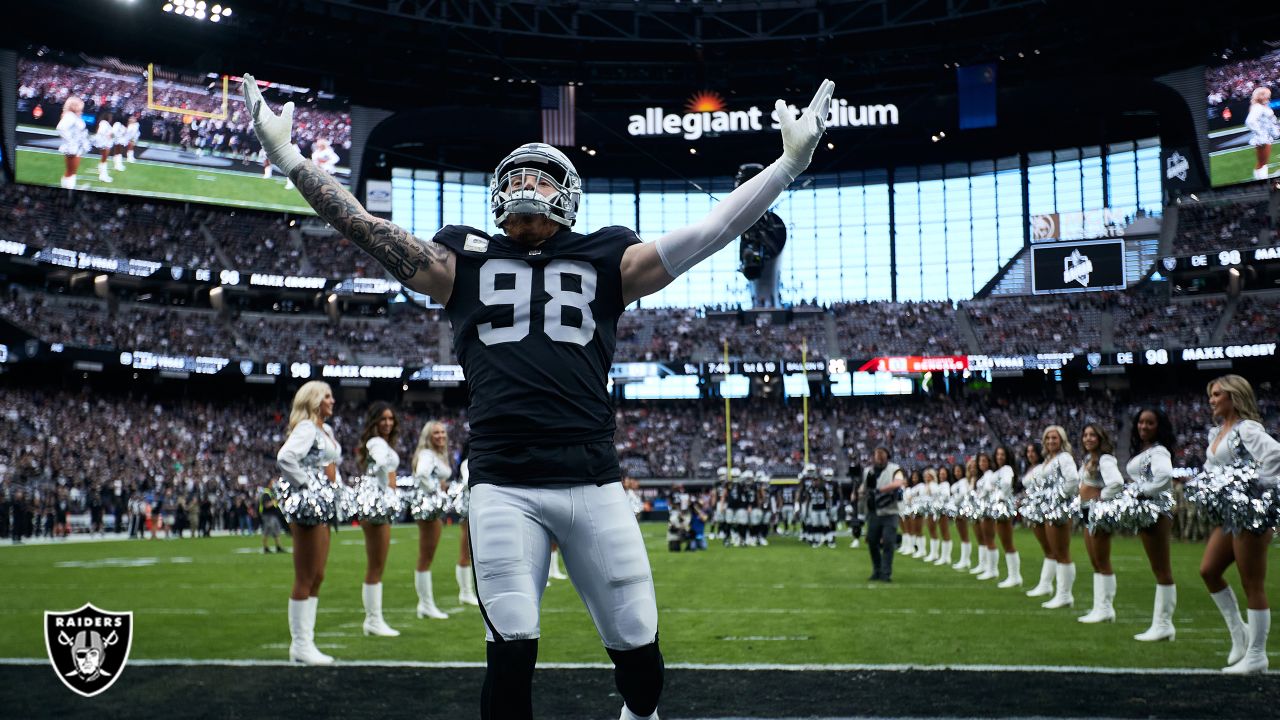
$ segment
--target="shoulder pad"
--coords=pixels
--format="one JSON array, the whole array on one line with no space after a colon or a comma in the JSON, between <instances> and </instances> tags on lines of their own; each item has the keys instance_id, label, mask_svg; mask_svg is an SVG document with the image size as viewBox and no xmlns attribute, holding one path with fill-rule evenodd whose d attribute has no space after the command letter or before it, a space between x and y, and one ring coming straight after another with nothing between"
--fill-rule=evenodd
<instances>
[{"instance_id":1,"label":"shoulder pad","mask_svg":"<svg viewBox=\"0 0 1280 720\"><path fill-rule=\"evenodd\" d=\"M446 247L456 253L485 253L489 248L493 238L483 231L472 227L460 225L449 225L440 229L433 238L433 241Z\"/></svg>"}]
</instances>

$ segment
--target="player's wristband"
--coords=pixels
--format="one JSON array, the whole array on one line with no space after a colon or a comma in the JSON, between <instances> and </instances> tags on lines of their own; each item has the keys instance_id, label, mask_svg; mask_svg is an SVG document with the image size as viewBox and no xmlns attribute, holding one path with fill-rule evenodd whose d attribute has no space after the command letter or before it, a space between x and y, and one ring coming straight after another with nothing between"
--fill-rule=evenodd
<instances>
[{"instance_id":1,"label":"player's wristband","mask_svg":"<svg viewBox=\"0 0 1280 720\"><path fill-rule=\"evenodd\" d=\"M268 148L268 156L274 166L276 166L286 177L290 176L293 170L306 160L304 156L291 144L276 148Z\"/></svg>"}]
</instances>

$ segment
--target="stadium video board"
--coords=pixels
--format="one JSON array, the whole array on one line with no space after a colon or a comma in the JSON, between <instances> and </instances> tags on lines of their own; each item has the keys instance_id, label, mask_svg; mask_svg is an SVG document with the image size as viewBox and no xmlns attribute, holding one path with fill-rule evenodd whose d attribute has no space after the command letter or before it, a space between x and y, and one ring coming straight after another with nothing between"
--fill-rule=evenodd
<instances>
[{"instance_id":1,"label":"stadium video board","mask_svg":"<svg viewBox=\"0 0 1280 720\"><path fill-rule=\"evenodd\" d=\"M308 214L313 211L286 179L267 163L240 94L240 77L34 47L19 57L15 170L17 182ZM265 98L275 110L288 101L295 102L294 139L303 155L318 162L344 183L349 175L351 128L349 105L345 99L312 89L258 81Z\"/></svg>"},{"instance_id":2,"label":"stadium video board","mask_svg":"<svg viewBox=\"0 0 1280 720\"><path fill-rule=\"evenodd\" d=\"M1209 171L1211 186L1218 187L1280 176L1280 158L1272 153L1273 143L1280 142L1280 125L1273 114L1280 106L1280 49L1252 59L1238 60L1216 67L1207 68L1205 76L1207 104Z\"/></svg>"},{"instance_id":3,"label":"stadium video board","mask_svg":"<svg viewBox=\"0 0 1280 720\"><path fill-rule=\"evenodd\" d=\"M1033 294L1066 293L1122 289L1126 286L1125 277L1125 249L1123 240L1106 240L1089 242L1063 242L1031 246Z\"/></svg>"}]
</instances>

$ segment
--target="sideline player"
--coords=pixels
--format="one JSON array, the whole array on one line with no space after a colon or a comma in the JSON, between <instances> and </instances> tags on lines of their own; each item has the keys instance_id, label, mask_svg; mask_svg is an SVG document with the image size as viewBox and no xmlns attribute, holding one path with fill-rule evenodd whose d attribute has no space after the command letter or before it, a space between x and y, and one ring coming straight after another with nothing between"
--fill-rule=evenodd
<instances>
[{"instance_id":1,"label":"sideline player","mask_svg":"<svg viewBox=\"0 0 1280 720\"><path fill-rule=\"evenodd\" d=\"M615 665L615 682L624 702L621 718L654 718L664 679L652 575L641 534L620 482L621 474L614 444L614 411L605 386L616 341L616 322L627 305L659 290L747 230L809 164L826 124L834 83L825 80L800 118L780 100L776 103L784 149L780 159L723 199L700 221L643 244L632 230L611 226L585 236L572 231L581 197L581 178L563 152L536 142L519 147L497 164L490 188L490 210L503 233L491 236L475 228L448 225L427 242L369 213L332 177L291 147L292 102L277 116L266 105L253 77L245 74L243 90L259 137L275 165L290 178L320 216L376 259L399 281L444 305L452 323L458 355L468 379L470 398L470 532L475 575L487 636L487 670L481 702L482 718L532 718L531 684L540 632L539 611L553 542L559 542L566 566Z\"/></svg>"}]
</instances>

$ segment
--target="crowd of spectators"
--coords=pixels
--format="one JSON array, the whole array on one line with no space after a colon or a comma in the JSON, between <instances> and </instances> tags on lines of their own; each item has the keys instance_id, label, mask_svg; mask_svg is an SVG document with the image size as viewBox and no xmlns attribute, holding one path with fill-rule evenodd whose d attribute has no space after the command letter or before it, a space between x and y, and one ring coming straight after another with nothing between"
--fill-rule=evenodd
<instances>
[{"instance_id":1,"label":"crowd of spectators","mask_svg":"<svg viewBox=\"0 0 1280 720\"><path fill-rule=\"evenodd\" d=\"M1198 297L1175 301L1169 298L1166 290L1148 286L1115 296L1113 311L1114 342L1117 348L1132 350L1155 348L1197 347L1209 344L1214 330L1222 316L1226 303L1225 299L1212 297Z\"/></svg>"},{"instance_id":2,"label":"crowd of spectators","mask_svg":"<svg viewBox=\"0 0 1280 720\"><path fill-rule=\"evenodd\" d=\"M1109 310L1112 299L1109 293L1096 294L1074 294L1057 298L1004 298L967 301L960 306L967 314L984 353L1027 353L1101 350L1102 314Z\"/></svg>"},{"instance_id":3,"label":"crowd of spectators","mask_svg":"<svg viewBox=\"0 0 1280 720\"><path fill-rule=\"evenodd\" d=\"M967 350L956 327L955 311L949 302L852 302L833 305L831 311L835 319L838 349L837 355L849 357L874 357L887 354L920 354L943 355L966 354Z\"/></svg>"},{"instance_id":4,"label":"crowd of spectators","mask_svg":"<svg viewBox=\"0 0 1280 720\"><path fill-rule=\"evenodd\" d=\"M279 475L274 458L287 432L288 400L266 401L239 399L208 401L51 389L45 390L8 386L0 395L0 526L13 534L15 511L27 517L26 533L57 532L58 521L48 522L43 518L102 508L108 530L114 529L114 518L118 513L125 528L142 503L172 527L180 514L193 512L193 531L207 511L213 529L240 530L256 514L257 492ZM431 407L425 411L403 412L399 452L407 474L419 431L431 419L443 419L450 431L450 446L455 454L465 439L465 424L459 411ZM342 474L352 482L359 476L353 457L365 408L339 404L330 422L343 449Z\"/></svg>"},{"instance_id":5,"label":"crowd of spectators","mask_svg":"<svg viewBox=\"0 0 1280 720\"><path fill-rule=\"evenodd\" d=\"M1280 52L1273 52L1256 59L1241 61L1214 68L1209 68L1206 72L1207 101L1211 109L1225 102L1249 100L1254 89L1259 86L1275 89L1280 86Z\"/></svg>"},{"instance_id":6,"label":"crowd of spectators","mask_svg":"<svg viewBox=\"0 0 1280 720\"><path fill-rule=\"evenodd\" d=\"M615 444L624 475L636 477L685 478L691 475L690 455L695 437L701 426L699 421L700 407L698 403L670 403L662 405L621 406L617 410Z\"/></svg>"},{"instance_id":7,"label":"crowd of spectators","mask_svg":"<svg viewBox=\"0 0 1280 720\"><path fill-rule=\"evenodd\" d=\"M1227 344L1247 344L1280 341L1280 295L1270 293L1262 296L1252 295L1242 295L1239 299L1232 319L1228 322L1223 340Z\"/></svg>"},{"instance_id":8,"label":"crowd of spectators","mask_svg":"<svg viewBox=\"0 0 1280 720\"><path fill-rule=\"evenodd\" d=\"M1267 195L1212 202L1182 203L1178 209L1177 233L1173 243L1173 255L1178 256L1259 247L1269 247L1277 244L1270 214L1270 200Z\"/></svg>"},{"instance_id":9,"label":"crowd of spectators","mask_svg":"<svg viewBox=\"0 0 1280 720\"><path fill-rule=\"evenodd\" d=\"M221 248L232 268L242 271L252 271L286 275L302 275L302 251L291 241L287 221L280 214L238 210L230 213L223 211L210 213L204 221L204 226Z\"/></svg>"},{"instance_id":10,"label":"crowd of spectators","mask_svg":"<svg viewBox=\"0 0 1280 720\"><path fill-rule=\"evenodd\" d=\"M55 189L17 184L0 184L0 205L5 209L0 214L0 240L22 243L32 247L47 247L61 243L66 238L68 225L64 215L74 204L73 194Z\"/></svg>"}]
</instances>

